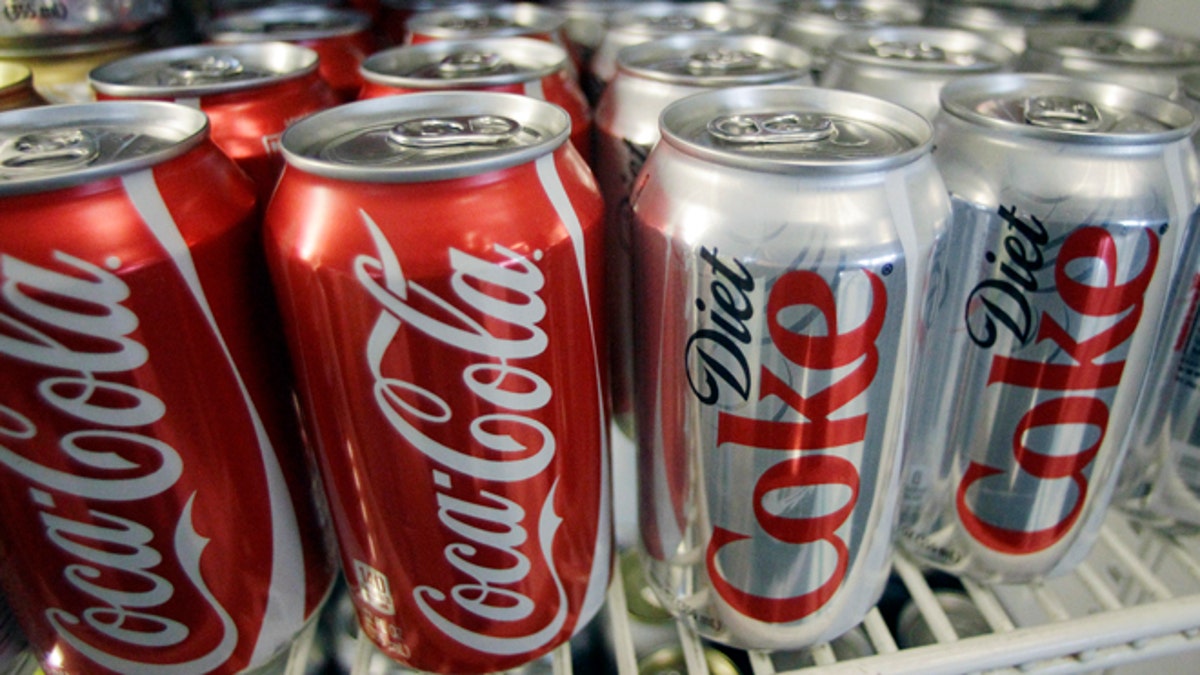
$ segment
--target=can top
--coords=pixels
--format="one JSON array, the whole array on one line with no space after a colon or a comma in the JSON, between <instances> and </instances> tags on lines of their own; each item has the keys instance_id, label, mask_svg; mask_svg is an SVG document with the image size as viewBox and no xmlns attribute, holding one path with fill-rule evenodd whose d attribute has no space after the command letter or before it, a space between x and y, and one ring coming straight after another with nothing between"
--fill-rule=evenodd
<instances>
[{"instance_id":1,"label":"can top","mask_svg":"<svg viewBox=\"0 0 1200 675\"><path fill-rule=\"evenodd\" d=\"M88 79L96 90L107 95L118 97L193 97L260 88L316 72L318 62L318 53L308 48L284 42L260 42L255 43L220 45L216 44L188 46L153 51L113 61L92 70Z\"/></svg>"},{"instance_id":2,"label":"can top","mask_svg":"<svg viewBox=\"0 0 1200 675\"><path fill-rule=\"evenodd\" d=\"M471 176L524 164L553 151L567 140L571 123L566 111L552 104L522 95L487 92L434 92L370 99L319 112L291 126L282 137L282 150L288 164L307 173L354 182L424 182Z\"/></svg>"},{"instance_id":3,"label":"can top","mask_svg":"<svg viewBox=\"0 0 1200 675\"><path fill-rule=\"evenodd\" d=\"M0 196L42 192L91 182L151 167L183 154L202 142L208 135L208 118L202 111L172 103L149 101L117 101L111 102L48 106L7 112L0 116Z\"/></svg>"},{"instance_id":4,"label":"can top","mask_svg":"<svg viewBox=\"0 0 1200 675\"><path fill-rule=\"evenodd\" d=\"M1030 27L1026 34L1026 51L1051 54L1058 58L1113 65L1125 65L1141 67L1177 67L1200 64L1200 43L1167 35L1154 29L1137 27L1070 25Z\"/></svg>"},{"instance_id":5,"label":"can top","mask_svg":"<svg viewBox=\"0 0 1200 675\"><path fill-rule=\"evenodd\" d=\"M491 36L504 36L554 34L562 30L567 17L556 11L527 1L509 4L485 5L460 5L444 9L421 12L408 19L406 26L410 33L445 39L468 39Z\"/></svg>"},{"instance_id":6,"label":"can top","mask_svg":"<svg viewBox=\"0 0 1200 675\"><path fill-rule=\"evenodd\" d=\"M520 37L500 37L474 40L449 40L429 42L390 49L374 54L363 61L360 69L365 79L376 83L399 88L425 89L492 86L532 81L549 75L566 67L569 57L563 47L544 41Z\"/></svg>"},{"instance_id":7,"label":"can top","mask_svg":"<svg viewBox=\"0 0 1200 675\"><path fill-rule=\"evenodd\" d=\"M28 67L16 63L6 62L0 62L0 95L5 94L8 90L21 88L32 85L32 72Z\"/></svg>"},{"instance_id":8,"label":"can top","mask_svg":"<svg viewBox=\"0 0 1200 675\"><path fill-rule=\"evenodd\" d=\"M854 32L840 37L833 45L834 58L858 64L884 67L890 70L947 73L957 75L966 75L998 71L1009 66L1017 56L1010 49L977 33L959 29L908 26L894 27L889 26Z\"/></svg>"},{"instance_id":9,"label":"can top","mask_svg":"<svg viewBox=\"0 0 1200 675\"><path fill-rule=\"evenodd\" d=\"M924 13L919 3L903 0L803 0L788 6L782 18L784 25L793 31L823 34L832 31L841 34L854 29L891 25L910 25L920 23Z\"/></svg>"},{"instance_id":10,"label":"can top","mask_svg":"<svg viewBox=\"0 0 1200 675\"><path fill-rule=\"evenodd\" d=\"M736 9L724 3L712 2L677 3L660 1L641 4L615 13L609 19L608 31L618 43L622 34L634 39L664 37L677 34L698 33L753 33L763 29L766 20L761 16L752 12Z\"/></svg>"},{"instance_id":11,"label":"can top","mask_svg":"<svg viewBox=\"0 0 1200 675\"><path fill-rule=\"evenodd\" d=\"M371 18L367 13L352 9L342 9L319 6L292 6L263 7L245 10L218 17L208 24L205 32L210 40L221 42L239 42L273 40L292 42L323 39L355 34L369 29Z\"/></svg>"},{"instance_id":12,"label":"can top","mask_svg":"<svg viewBox=\"0 0 1200 675\"><path fill-rule=\"evenodd\" d=\"M1189 71L1180 76L1181 88L1184 94L1188 99L1200 101L1200 69Z\"/></svg>"},{"instance_id":13,"label":"can top","mask_svg":"<svg viewBox=\"0 0 1200 675\"><path fill-rule=\"evenodd\" d=\"M759 86L720 89L688 97L666 107L659 121L663 140L684 152L710 162L764 173L787 174L860 174L905 165L930 151L932 130L927 120L907 108L862 94L811 87Z\"/></svg>"},{"instance_id":14,"label":"can top","mask_svg":"<svg viewBox=\"0 0 1200 675\"><path fill-rule=\"evenodd\" d=\"M998 130L1004 133L1050 140L1094 144L1154 144L1168 142L1189 136L1194 117L1186 108L1164 98L1119 85L1054 75L994 74L960 79L946 85L941 91L941 106L948 113L977 126Z\"/></svg>"},{"instance_id":15,"label":"can top","mask_svg":"<svg viewBox=\"0 0 1200 675\"><path fill-rule=\"evenodd\" d=\"M677 83L684 82L701 86L722 86L733 83L756 84L794 80L811 73L812 58L804 49L772 38L756 35L720 34L681 34L625 48L618 54L618 69L627 71L640 78Z\"/></svg>"}]
</instances>

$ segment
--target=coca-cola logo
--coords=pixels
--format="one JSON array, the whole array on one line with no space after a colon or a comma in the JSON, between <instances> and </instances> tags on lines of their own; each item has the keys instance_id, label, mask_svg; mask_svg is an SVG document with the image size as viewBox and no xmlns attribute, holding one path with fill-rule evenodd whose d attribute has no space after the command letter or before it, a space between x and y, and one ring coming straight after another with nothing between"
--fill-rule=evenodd
<instances>
[{"instance_id":1,"label":"coca-cola logo","mask_svg":"<svg viewBox=\"0 0 1200 675\"><path fill-rule=\"evenodd\" d=\"M1024 292L1042 292L1033 275L1045 264L1042 248L1049 240L1044 226L1034 216L1021 217L1014 208L1000 208L999 213L1009 228L1002 259L989 252L987 261L998 264L1004 278L985 280L975 288L966 313L974 343L987 348L995 344L999 325L1009 331L1020 345L1052 342L1059 354L1053 361L996 354L991 359L987 386L1021 387L1043 393L1017 420L1010 433L1012 463L1000 467L973 460L968 466L957 489L956 508L965 529L982 545L1005 554L1026 554L1045 550L1063 538L1080 517L1089 494L1089 468L1104 443L1109 426L1111 391L1121 380L1126 361L1113 355L1132 338L1144 311L1144 297L1154 275L1159 253L1159 232L1143 228L1145 254L1136 256L1121 247L1110 232L1098 226L1079 226L1062 243L1054 265L1054 289L1068 312L1059 319L1046 310L1036 317ZM993 479L1009 485L1021 475L1043 482L1070 481L1074 489L1073 503L1058 521L1036 530L1011 529L985 519L968 493L974 485ZM981 307L985 316L979 324L972 323L972 307ZM1047 447L1056 439L1067 439L1078 447ZM1005 501L1006 491L991 490L988 499ZM1012 508L1019 508L1027 497L1012 493ZM1058 391L1061 396L1044 396Z\"/></svg>"},{"instance_id":2,"label":"coca-cola logo","mask_svg":"<svg viewBox=\"0 0 1200 675\"><path fill-rule=\"evenodd\" d=\"M375 382L373 396L378 410L401 438L429 459L440 525L456 539L443 547L442 556L463 581L445 589L425 584L413 588L413 600L421 614L445 635L474 649L498 655L526 654L551 644L569 617L566 589L552 558L552 541L562 521L553 508L557 480L545 496L531 533L524 505L483 488L470 500L450 494L459 475L469 484L525 482L545 472L558 451L555 431L537 417L555 395L550 382L521 363L544 354L550 338L539 325L548 310L540 295L546 281L536 262L542 257L539 251L528 257L495 243L491 260L454 249L448 250L454 299L442 298L420 284L407 279L392 246L369 214L358 212L379 256L359 255L354 262L355 278L383 309L369 334L365 356ZM384 355L403 326L478 359L461 371L460 383L477 399L478 405L457 405L420 383L402 380L387 371ZM544 626L527 626L536 602L521 589L534 573L550 579L558 596L558 610ZM452 447L430 435L450 424L469 427L471 447ZM466 627L469 617L502 627L487 635ZM536 536L543 561L532 560L520 547ZM492 410L467 421L456 418L465 410ZM484 552L506 562L504 567L483 565Z\"/></svg>"},{"instance_id":3,"label":"coca-cola logo","mask_svg":"<svg viewBox=\"0 0 1200 675\"><path fill-rule=\"evenodd\" d=\"M185 469L179 452L168 443L134 430L161 421L168 407L154 393L118 380L145 365L151 356L145 346L132 337L139 326L138 316L121 303L130 298L130 287L115 273L122 261L109 257L102 266L55 250L56 269L36 266L10 255L0 256L0 292L7 307L0 314L0 356L46 369L36 387L50 414L77 421L80 427L49 440L34 420L46 416L0 404L0 464L29 482L28 498L38 513L45 541L75 562L63 568L61 576L89 607L79 612L50 606L43 613L63 641L95 663L118 672L176 673L213 671L230 658L238 642L235 622L208 589L200 572L200 557L208 541L192 525L193 494L178 514L171 544L181 572L220 620L221 638L207 654L183 663L147 663L126 658L152 649L174 647L193 637L193 628L167 614L163 609L176 595L176 586L163 575L165 557L154 545L155 530L142 523L104 511L99 504L123 504L153 499L174 487ZM34 454L13 450L21 443L43 453L53 444L74 469L66 471L37 462ZM71 502L87 511L88 521L77 520L65 515Z\"/></svg>"},{"instance_id":4,"label":"coca-cola logo","mask_svg":"<svg viewBox=\"0 0 1200 675\"><path fill-rule=\"evenodd\" d=\"M758 401L774 396L795 414L785 418L759 419L723 409L718 414L716 447L765 449L787 453L787 460L775 463L758 477L750 496L757 529L776 540L809 553L816 547L831 561L819 586L789 597L769 597L753 593L725 575L718 559L726 547L756 536L721 526L714 527L706 553L707 570L715 589L728 604L745 615L776 623L794 622L815 613L829 602L845 579L850 556L849 547L839 532L857 508L860 485L859 467L841 453L864 443L868 429L868 414L845 414L850 404L866 394L877 376L880 360L877 344L887 312L887 291L879 275L862 269L869 291L866 315L859 325L845 330L840 324L836 296L829 282L812 270L792 270L777 278L767 298L764 319L772 348L795 367L831 377L833 383L817 392L800 391L765 365L758 370ZM721 359L698 357L706 377L693 380L693 393L703 402L716 401L718 391L729 391L743 399L749 394L750 367L743 351L752 340L745 323L755 315L749 294L755 281L737 261L721 261L714 251L702 249L701 257L712 270L710 321L715 328L703 328L690 336L688 354L713 354L712 348L722 351ZM843 504L827 512L798 515L781 514L768 506L768 496L777 491L807 488L836 491L846 496ZM812 323L824 328L823 335L799 332L782 317L799 308L811 309L823 319ZM709 345L710 352L698 352L698 344Z\"/></svg>"}]
</instances>

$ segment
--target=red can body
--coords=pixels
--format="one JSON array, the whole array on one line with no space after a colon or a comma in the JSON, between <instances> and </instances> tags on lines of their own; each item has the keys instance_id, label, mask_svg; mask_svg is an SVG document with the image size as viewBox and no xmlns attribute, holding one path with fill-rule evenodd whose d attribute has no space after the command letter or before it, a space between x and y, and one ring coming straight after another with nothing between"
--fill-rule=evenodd
<instances>
[{"instance_id":1,"label":"red can body","mask_svg":"<svg viewBox=\"0 0 1200 675\"><path fill-rule=\"evenodd\" d=\"M340 106L294 126L282 140L289 162L266 216L268 256L301 386L302 405L312 426L351 593L364 631L389 656L421 670L458 673L502 670L521 665L567 641L602 605L611 563L606 407L603 386L601 199L585 164L567 141L567 115L542 101L506 94L453 92L389 97ZM489 131L528 114L552 118L555 124L516 160L495 165L491 150L510 146L493 135L464 150L440 135L461 128ZM408 127L421 132L401 143L394 136Z\"/></svg>"},{"instance_id":2,"label":"red can body","mask_svg":"<svg viewBox=\"0 0 1200 675\"><path fill-rule=\"evenodd\" d=\"M284 165L278 146L281 135L290 124L310 114L339 104L338 96L319 75L317 53L307 48L280 42L235 45L201 45L160 50L118 60L91 71L90 80L99 100L130 99L171 101L199 109L210 118L212 140L256 182L260 204L265 204Z\"/></svg>"},{"instance_id":3,"label":"red can body","mask_svg":"<svg viewBox=\"0 0 1200 675\"><path fill-rule=\"evenodd\" d=\"M322 603L332 582L333 565L326 552L287 387L289 381L259 245L253 188L244 175L206 138L204 116L180 106L141 102L62 106L5 114L0 136L23 136L35 174L85 148L88 138L126 140L126 148L147 148L145 130L194 128L195 136L165 139L169 147L115 162L92 176L93 166L22 185L6 181L0 193L0 323L0 514L0 581L31 644L48 673L243 672L287 656L289 644ZM78 118L93 126L76 135Z\"/></svg>"}]
</instances>

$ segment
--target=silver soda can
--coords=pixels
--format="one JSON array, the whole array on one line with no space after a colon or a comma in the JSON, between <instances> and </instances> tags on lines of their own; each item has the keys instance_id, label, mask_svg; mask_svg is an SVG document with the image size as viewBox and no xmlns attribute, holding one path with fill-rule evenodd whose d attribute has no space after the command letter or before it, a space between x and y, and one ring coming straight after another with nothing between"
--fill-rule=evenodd
<instances>
[{"instance_id":1,"label":"silver soda can","mask_svg":"<svg viewBox=\"0 0 1200 675\"><path fill-rule=\"evenodd\" d=\"M923 3L912 0L803 0L787 6L779 19L775 34L778 38L809 50L815 56L814 69L818 75L825 67L834 42L839 38L857 31L886 26L915 25L921 22L925 11Z\"/></svg>"},{"instance_id":2,"label":"silver soda can","mask_svg":"<svg viewBox=\"0 0 1200 675\"><path fill-rule=\"evenodd\" d=\"M689 95L708 90L743 85L784 84L803 85L812 84L810 56L803 49L768 37L752 35L677 35L625 48L619 57L617 74L597 106L595 172L605 199L608 220L606 245L610 291L610 371L615 421L627 434L632 434L632 396L633 392L630 257L631 217L628 201L631 187L652 146L659 139L658 116L667 105Z\"/></svg>"},{"instance_id":3,"label":"silver soda can","mask_svg":"<svg viewBox=\"0 0 1200 675\"><path fill-rule=\"evenodd\" d=\"M936 159L951 192L955 218L935 261L934 287L929 295L916 391L905 442L905 472L900 534L904 546L920 562L986 582L1029 582L1068 571L1090 551L1110 503L1144 374L1148 367L1176 253L1196 206L1193 151L1188 138L1193 118L1182 106L1123 86L1062 77L1004 74L962 79L945 87L935 133Z\"/></svg>"},{"instance_id":4,"label":"silver soda can","mask_svg":"<svg viewBox=\"0 0 1200 675\"><path fill-rule=\"evenodd\" d=\"M965 3L960 0L933 0L927 11L924 23L929 26L958 28L972 31L1003 44L1017 54L1022 54L1026 47L1026 31L1028 27L1073 23L1078 20L1078 13L1062 8L1028 8L1003 5Z\"/></svg>"},{"instance_id":5,"label":"silver soda can","mask_svg":"<svg viewBox=\"0 0 1200 675\"><path fill-rule=\"evenodd\" d=\"M618 56L621 49L654 40L682 34L764 34L770 31L771 21L761 13L739 10L719 2L676 3L659 1L640 4L633 8L617 12L611 17L604 37L595 51L590 62L590 80L584 85L589 94L598 99L606 85L616 76Z\"/></svg>"},{"instance_id":6,"label":"silver soda can","mask_svg":"<svg viewBox=\"0 0 1200 675\"><path fill-rule=\"evenodd\" d=\"M905 106L932 120L940 108L939 95L944 84L961 77L1010 70L1016 55L1003 45L972 32L946 28L920 27L884 27L855 32L837 39L833 45L829 61L821 76L821 86L868 94Z\"/></svg>"},{"instance_id":7,"label":"silver soda can","mask_svg":"<svg viewBox=\"0 0 1200 675\"><path fill-rule=\"evenodd\" d=\"M858 624L881 595L890 570L892 527L898 499L899 448L919 307L932 249L950 215L947 192L930 156L931 126L913 111L869 96L807 87L764 86L727 89L691 96L668 107L661 116L662 139L651 152L634 194L635 315L642 538L649 582L668 609L704 637L744 648L796 649L834 638Z\"/></svg>"},{"instance_id":8,"label":"silver soda can","mask_svg":"<svg viewBox=\"0 0 1200 675\"><path fill-rule=\"evenodd\" d=\"M1018 65L1018 70L1025 72L1059 74L1115 83L1167 97L1179 97L1179 77L1188 70L1200 67L1200 42L1166 34L1152 28L1075 24L1071 25L1034 27L1026 32L1026 49Z\"/></svg>"}]
</instances>

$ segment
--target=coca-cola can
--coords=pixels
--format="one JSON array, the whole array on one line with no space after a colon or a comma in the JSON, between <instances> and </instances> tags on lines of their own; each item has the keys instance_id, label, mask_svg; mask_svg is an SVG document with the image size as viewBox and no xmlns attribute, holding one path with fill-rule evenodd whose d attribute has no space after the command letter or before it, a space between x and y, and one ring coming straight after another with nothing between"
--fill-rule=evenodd
<instances>
[{"instance_id":1,"label":"coca-cola can","mask_svg":"<svg viewBox=\"0 0 1200 675\"><path fill-rule=\"evenodd\" d=\"M571 117L571 142L586 160L590 161L592 154L592 111L572 71L567 51L556 44L528 38L510 37L466 41L446 40L399 47L380 52L362 62L361 72L364 83L358 99L428 91L470 90L516 93L535 97L563 107Z\"/></svg>"},{"instance_id":2,"label":"coca-cola can","mask_svg":"<svg viewBox=\"0 0 1200 675\"><path fill-rule=\"evenodd\" d=\"M408 19L406 42L413 44L438 40L467 40L491 37L528 37L553 42L565 47L565 15L555 9L530 2L502 3L492 4L466 4L431 10L416 14Z\"/></svg>"},{"instance_id":3,"label":"coca-cola can","mask_svg":"<svg viewBox=\"0 0 1200 675\"><path fill-rule=\"evenodd\" d=\"M1122 86L1063 77L1007 74L963 79L945 86L935 135L936 159L953 197L954 221L938 257L919 360L918 394L910 411L900 535L907 552L925 564L987 582L1013 583L1034 581L1069 571L1090 552L1109 507L1135 419L1134 409L1150 362L1175 260L1196 208L1196 159L1189 138L1194 117L1181 105Z\"/></svg>"},{"instance_id":4,"label":"coca-cola can","mask_svg":"<svg viewBox=\"0 0 1200 675\"><path fill-rule=\"evenodd\" d=\"M278 144L283 131L292 123L312 113L336 105L340 100L318 74L318 54L311 49L281 41L234 45L195 45L156 50L113 61L92 70L88 77L100 100L141 99L171 101L201 110L210 118L212 140L252 178L258 187L260 205L266 204L284 163Z\"/></svg>"},{"instance_id":5,"label":"coca-cola can","mask_svg":"<svg viewBox=\"0 0 1200 675\"><path fill-rule=\"evenodd\" d=\"M1075 24L1069 25L1032 27L1026 30L1026 47L1017 68L1023 72L1057 74L1110 82L1172 98L1179 98L1179 77L1186 71L1200 67L1200 42L1144 27Z\"/></svg>"},{"instance_id":6,"label":"coca-cola can","mask_svg":"<svg viewBox=\"0 0 1200 675\"><path fill-rule=\"evenodd\" d=\"M595 171L605 201L608 220L606 249L608 254L611 388L615 421L623 431L633 437L633 393L635 376L633 368L631 251L632 217L629 201L632 186L651 148L659 139L659 115L669 104L693 94L718 88L773 84L812 85L811 56L803 49L765 36L729 34L680 34L624 48L618 58L618 71L597 106ZM632 487L633 481L618 481L617 491Z\"/></svg>"},{"instance_id":7,"label":"coca-cola can","mask_svg":"<svg viewBox=\"0 0 1200 675\"><path fill-rule=\"evenodd\" d=\"M415 669L443 672L478 672L510 669L546 653L583 628L604 602L612 560L607 413L604 392L602 201L588 169L569 142L569 118L563 109L530 97L493 92L448 92L393 96L348 104L295 124L282 138L288 164L265 218L268 255L331 507L348 581L363 630L383 652Z\"/></svg>"},{"instance_id":8,"label":"coca-cola can","mask_svg":"<svg viewBox=\"0 0 1200 675\"><path fill-rule=\"evenodd\" d=\"M642 544L646 554L647 578L667 608L702 636L743 648L796 649L835 638L860 622L884 590L891 564L892 526L898 500L899 448L917 321L931 251L949 216L949 198L930 157L931 126L916 113L873 97L817 88L765 86L727 89L690 96L664 109L661 119L662 138L650 154L634 192L635 341Z\"/></svg>"},{"instance_id":9,"label":"coca-cola can","mask_svg":"<svg viewBox=\"0 0 1200 675\"><path fill-rule=\"evenodd\" d=\"M318 73L344 101L355 100L362 85L359 68L364 59L376 50L376 39L371 30L371 15L361 10L324 7L273 6L242 11L216 18L207 25L205 33L210 41L221 44L237 44L270 41L282 41L313 49L319 56Z\"/></svg>"},{"instance_id":10,"label":"coca-cola can","mask_svg":"<svg viewBox=\"0 0 1200 675\"><path fill-rule=\"evenodd\" d=\"M213 673L282 672L291 645L320 607L334 576L288 390L289 376L261 249L252 184L209 139L205 115L180 105L154 102L112 102L27 109L0 114L0 274L3 333L0 337L0 514L0 583L46 673L126 673L168 670Z\"/></svg>"},{"instance_id":11,"label":"coca-cola can","mask_svg":"<svg viewBox=\"0 0 1200 675\"><path fill-rule=\"evenodd\" d=\"M624 48L676 35L750 34L765 34L771 31L771 22L758 13L735 9L721 2L701 2L683 3L660 1L643 3L634 7L616 12L611 16L604 37L593 54L589 66L590 79L585 83L585 91L597 101L605 88L616 75L619 52Z\"/></svg>"},{"instance_id":12,"label":"coca-cola can","mask_svg":"<svg viewBox=\"0 0 1200 675\"><path fill-rule=\"evenodd\" d=\"M924 4L913 0L801 0L787 6L778 21L775 36L784 41L798 45L810 51L814 57L814 70L819 78L827 63L834 43L838 38L859 31L888 26L911 26L921 23L925 11Z\"/></svg>"},{"instance_id":13,"label":"coca-cola can","mask_svg":"<svg viewBox=\"0 0 1200 675\"><path fill-rule=\"evenodd\" d=\"M1004 46L972 32L954 29L913 26L866 29L838 38L832 45L827 65L821 75L821 86L872 95L913 109L932 121L940 108L939 92L946 83L961 77L1011 70L1016 55Z\"/></svg>"}]
</instances>

